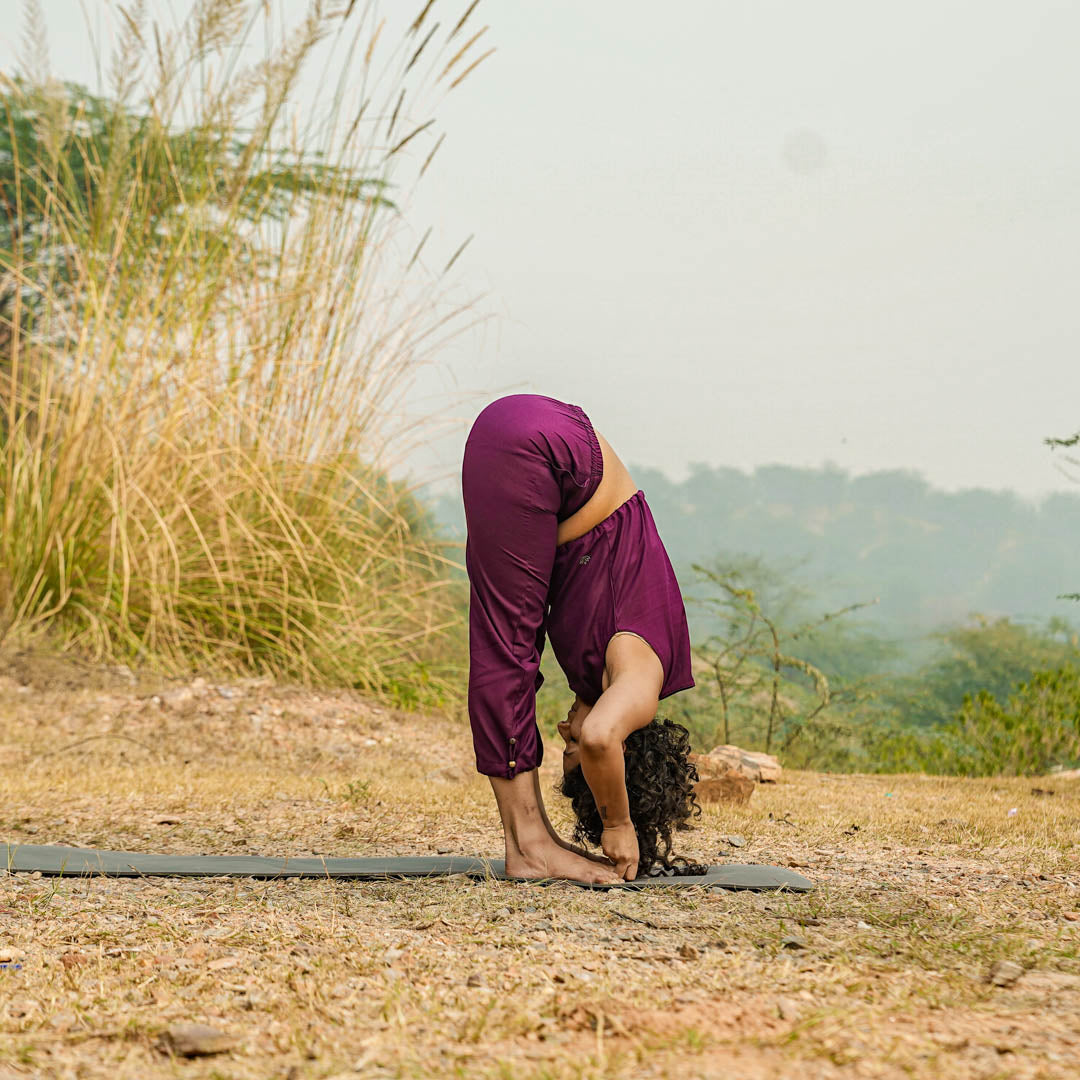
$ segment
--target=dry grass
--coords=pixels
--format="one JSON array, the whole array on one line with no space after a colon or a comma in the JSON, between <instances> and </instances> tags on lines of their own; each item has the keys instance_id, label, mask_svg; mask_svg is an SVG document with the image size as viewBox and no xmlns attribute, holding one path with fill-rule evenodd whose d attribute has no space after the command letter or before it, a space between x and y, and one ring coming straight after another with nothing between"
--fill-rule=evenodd
<instances>
[{"instance_id":1,"label":"dry grass","mask_svg":"<svg viewBox=\"0 0 1080 1080\"><path fill-rule=\"evenodd\" d=\"M43 4L27 0L29 52L17 81L0 72L0 641L13 645L46 628L62 647L110 664L132 659L182 675L214 665L240 676L264 674L313 686L329 682L388 696L410 683L438 705L452 699L461 682L459 592L445 574L452 557L423 524L411 487L389 478L434 432L439 413L410 419L402 400L416 374L473 315L448 295L453 283L421 259L405 260L416 231L404 216L439 136L434 113L451 89L438 76L453 45L423 20L380 36L377 3L312 3L303 18L289 5L221 0L193 3L177 25L158 24L140 3L113 10L117 35L103 98L61 83L49 72ZM314 69L323 75L317 101L296 99L299 75ZM431 247L444 258L462 239L438 231Z\"/></svg>"},{"instance_id":2,"label":"dry grass","mask_svg":"<svg viewBox=\"0 0 1080 1080\"><path fill-rule=\"evenodd\" d=\"M673 890L638 893L451 879L412 883L0 877L0 947L22 951L22 969L0 970L0 1076L141 1077L730 1077L1073 1077L1080 1041L1079 782L792 774L757 791L746 809L709 808L683 849L694 857L801 866L818 886L809 896ZM351 691L318 692L254 681L229 686L129 683L106 672L12 664L0 682L0 839L198 853L501 853L488 782L474 772L467 727L451 719L386 711ZM238 1038L228 1053L185 1062L157 1048L169 1023L206 1022ZM1026 972L1013 987L991 987L984 977L998 959L1014 959ZM548 807L565 836L569 820L557 795ZM559 758L552 753L541 775L549 793ZM739 851L724 841L733 832L747 839ZM781 944L792 934L804 938L803 949Z\"/></svg>"}]
</instances>

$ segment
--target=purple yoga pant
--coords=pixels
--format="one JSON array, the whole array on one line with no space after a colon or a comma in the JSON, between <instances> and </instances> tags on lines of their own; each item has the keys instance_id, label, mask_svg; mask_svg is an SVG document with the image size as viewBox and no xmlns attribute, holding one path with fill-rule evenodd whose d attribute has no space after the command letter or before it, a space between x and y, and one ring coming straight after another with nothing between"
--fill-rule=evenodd
<instances>
[{"instance_id":1,"label":"purple yoga pant","mask_svg":"<svg viewBox=\"0 0 1080 1080\"><path fill-rule=\"evenodd\" d=\"M539 663L547 636L572 691L592 705L600 695L607 644L616 631L632 632L649 643L660 658L665 672L660 698L694 686L686 615L679 586L642 491L635 494L589 532L556 548L557 526L591 499L603 475L603 457L594 428L581 407L538 394L512 394L493 401L476 417L466 441L462 470L462 488L467 527L466 566L470 582L468 706L478 772L507 778L535 768L543 761L543 744L535 719L535 695L544 682Z\"/></svg>"}]
</instances>

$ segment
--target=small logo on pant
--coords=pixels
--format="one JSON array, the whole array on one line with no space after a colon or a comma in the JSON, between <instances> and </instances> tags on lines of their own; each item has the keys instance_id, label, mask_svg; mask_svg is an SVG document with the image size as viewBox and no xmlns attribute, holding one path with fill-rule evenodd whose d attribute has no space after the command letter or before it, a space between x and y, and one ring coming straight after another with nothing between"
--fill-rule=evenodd
<instances>
[{"instance_id":1,"label":"small logo on pant","mask_svg":"<svg viewBox=\"0 0 1080 1080\"><path fill-rule=\"evenodd\" d=\"M590 561L591 555L587 554L579 560L579 565L585 565Z\"/></svg>"}]
</instances>

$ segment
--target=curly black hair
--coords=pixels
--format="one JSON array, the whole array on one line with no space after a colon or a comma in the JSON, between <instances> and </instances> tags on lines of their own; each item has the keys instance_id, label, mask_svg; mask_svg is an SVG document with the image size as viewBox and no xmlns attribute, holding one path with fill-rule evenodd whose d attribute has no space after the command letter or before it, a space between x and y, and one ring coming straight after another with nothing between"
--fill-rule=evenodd
<instances>
[{"instance_id":1,"label":"curly black hair","mask_svg":"<svg viewBox=\"0 0 1080 1080\"><path fill-rule=\"evenodd\" d=\"M638 876L704 874L708 868L691 862L683 856L672 856L672 830L687 831L693 828L687 820L702 813L693 785L699 778L696 768L688 759L690 739L686 728L670 720L656 717L646 727L630 732L625 741L625 783L639 847ZM602 837L603 823L579 763L557 783L556 790L570 799L576 819L573 840L598 845Z\"/></svg>"}]
</instances>

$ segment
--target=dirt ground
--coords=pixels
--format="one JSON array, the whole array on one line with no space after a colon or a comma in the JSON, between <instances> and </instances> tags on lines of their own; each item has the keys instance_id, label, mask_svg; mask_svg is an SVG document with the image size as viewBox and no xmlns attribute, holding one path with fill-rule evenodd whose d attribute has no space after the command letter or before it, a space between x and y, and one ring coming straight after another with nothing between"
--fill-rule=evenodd
<instances>
[{"instance_id":1,"label":"dirt ground","mask_svg":"<svg viewBox=\"0 0 1080 1080\"><path fill-rule=\"evenodd\" d=\"M817 884L809 895L673 889L636 892L455 878L408 882L56 879L0 871L0 1077L320 1078L324 1077L659 1078L1075 1078L1080 1053L1080 779L979 780L786 773L779 784L759 786L747 807L709 806L679 850L700 861L759 862L795 867ZM447 719L385 710L348 691L314 692L259 681L170 683L54 657L0 653L0 841L166 852L288 855L501 854L496 811L487 780L475 773L468 728ZM186 1057L167 1031L193 1022L223 1032L205 1056ZM560 758L553 744L540 774L552 820L568 836L570 818L552 786Z\"/></svg>"}]
</instances>

